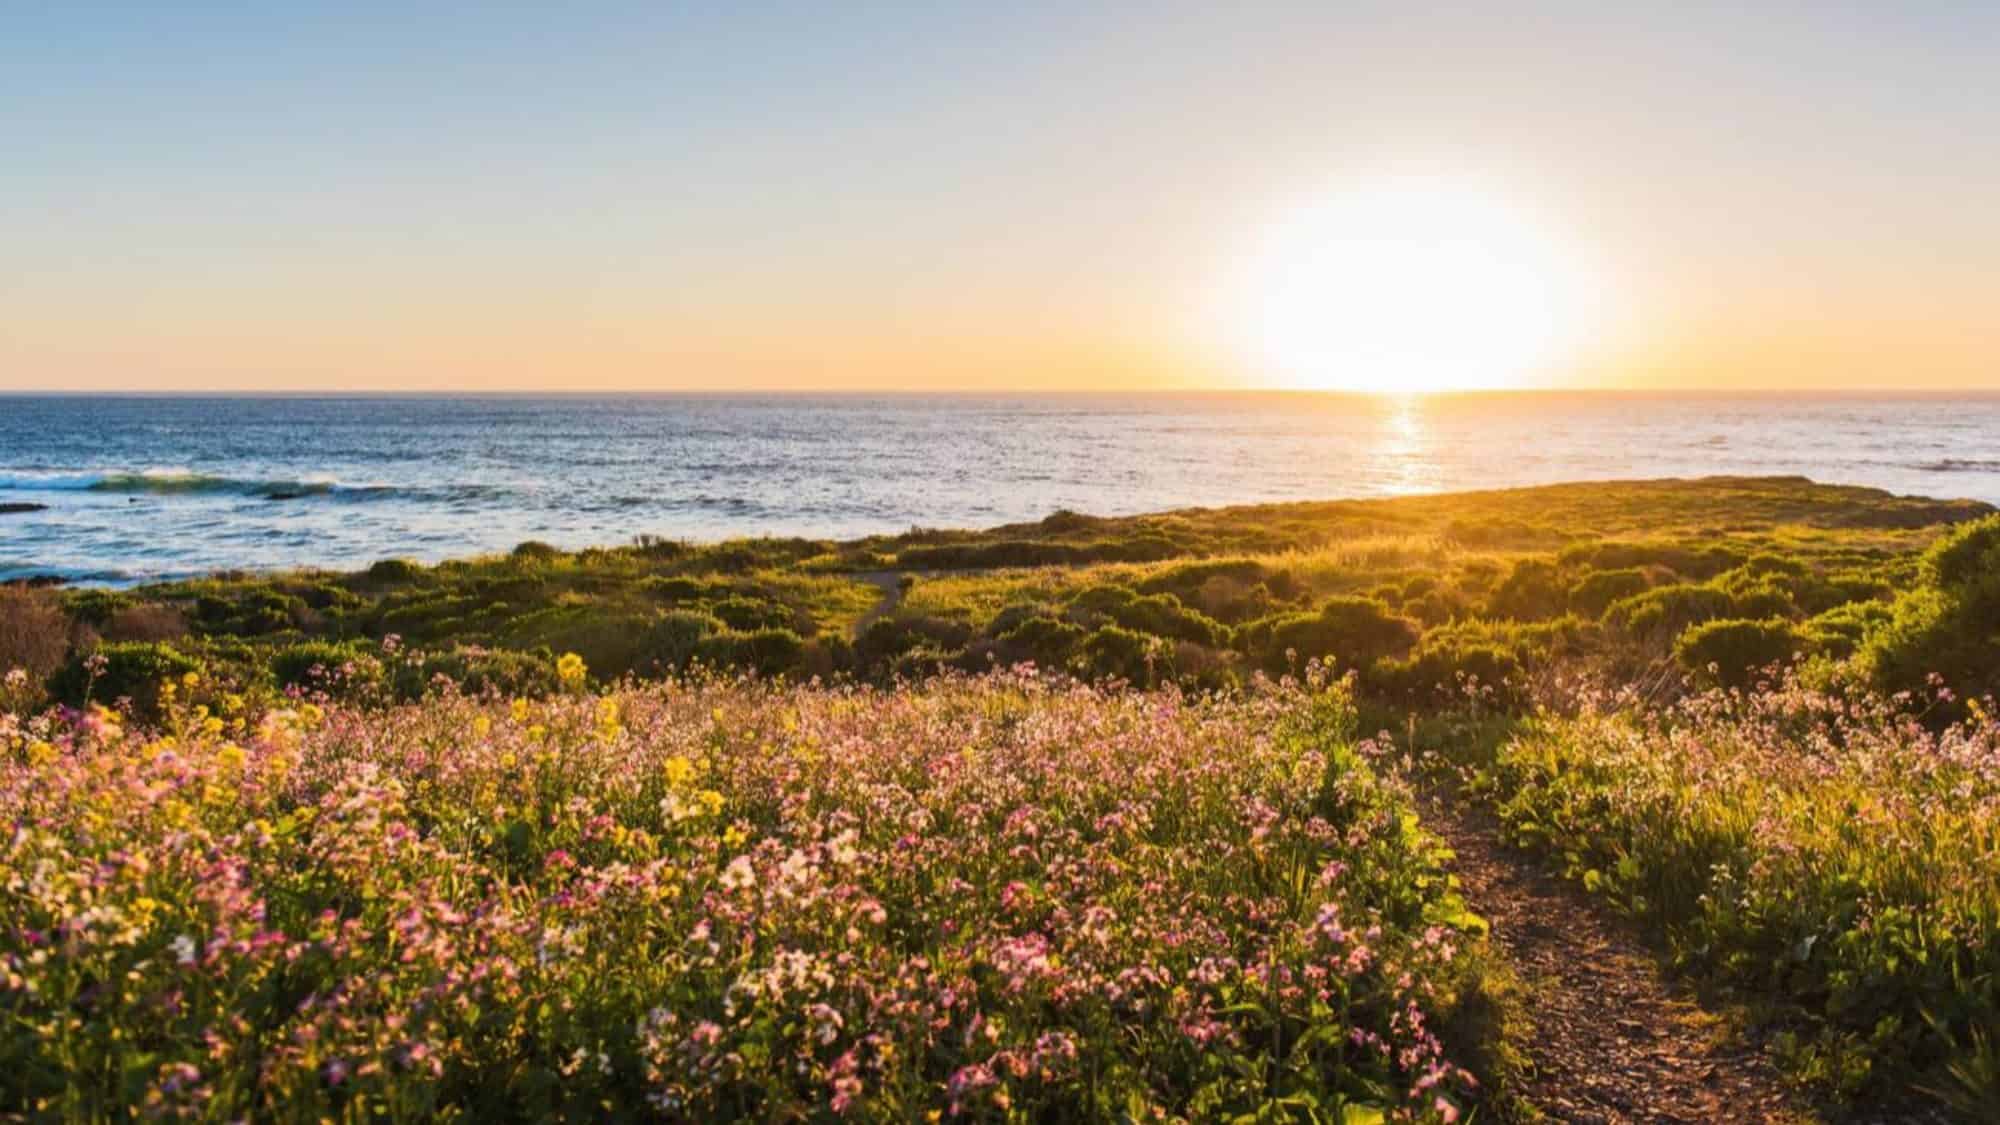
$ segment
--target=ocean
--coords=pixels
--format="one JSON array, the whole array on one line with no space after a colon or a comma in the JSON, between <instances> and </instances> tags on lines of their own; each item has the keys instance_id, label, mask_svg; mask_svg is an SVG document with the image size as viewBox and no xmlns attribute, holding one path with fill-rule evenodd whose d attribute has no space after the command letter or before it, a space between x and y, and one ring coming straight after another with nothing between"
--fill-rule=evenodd
<instances>
[{"instance_id":1,"label":"ocean","mask_svg":"<svg viewBox=\"0 0 2000 1125\"><path fill-rule=\"evenodd\" d=\"M1724 474L1792 474L1926 495L2000 501L2000 398L1603 393L1462 395L1401 399L1305 394L1011 395L737 395L376 397L0 396L0 505L42 506L0 515L0 580L43 575L114 585L226 569L357 566L391 555L431 560L506 549L531 538L569 548L626 543L641 533L698 540L757 534L847 537L925 527L978 526L1037 519L1059 508L1115 515L1188 506L1405 494L1578 480Z\"/></svg>"}]
</instances>

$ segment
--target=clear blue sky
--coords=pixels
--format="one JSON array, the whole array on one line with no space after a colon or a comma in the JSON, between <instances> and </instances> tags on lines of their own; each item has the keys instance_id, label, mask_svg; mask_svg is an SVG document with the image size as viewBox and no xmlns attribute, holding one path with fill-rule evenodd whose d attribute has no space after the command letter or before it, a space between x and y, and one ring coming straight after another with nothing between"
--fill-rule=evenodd
<instances>
[{"instance_id":1,"label":"clear blue sky","mask_svg":"<svg viewBox=\"0 0 2000 1125\"><path fill-rule=\"evenodd\" d=\"M0 386L921 386L1169 383L1213 376L1189 360L1218 264L1286 202L1410 163L1508 187L1593 250L1645 329L1591 376L1608 380L1797 382L1808 365L1830 383L2000 383L2000 207L2000 4L1535 5L1273 4L66 4L8 5L0 55Z\"/></svg>"}]
</instances>

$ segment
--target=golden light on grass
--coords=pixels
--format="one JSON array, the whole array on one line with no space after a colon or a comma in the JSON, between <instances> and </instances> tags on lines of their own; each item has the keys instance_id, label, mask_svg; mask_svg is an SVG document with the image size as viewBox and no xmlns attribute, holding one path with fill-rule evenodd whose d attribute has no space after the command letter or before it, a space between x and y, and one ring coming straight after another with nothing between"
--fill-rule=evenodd
<instances>
[{"instance_id":1,"label":"golden light on grass","mask_svg":"<svg viewBox=\"0 0 2000 1125\"><path fill-rule=\"evenodd\" d=\"M1237 350L1263 380L1293 388L1398 393L1504 388L1522 385L1573 355L1603 324L1605 295L1583 255L1560 230L1499 194L1433 176L1383 180L1313 200L1278 216L1234 265L1225 287L1226 317Z\"/></svg>"}]
</instances>

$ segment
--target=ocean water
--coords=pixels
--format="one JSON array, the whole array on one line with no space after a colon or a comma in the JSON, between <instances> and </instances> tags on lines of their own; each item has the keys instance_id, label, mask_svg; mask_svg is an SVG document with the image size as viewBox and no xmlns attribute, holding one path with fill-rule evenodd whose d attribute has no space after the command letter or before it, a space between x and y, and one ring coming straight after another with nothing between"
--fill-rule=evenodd
<instances>
[{"instance_id":1,"label":"ocean water","mask_svg":"<svg viewBox=\"0 0 2000 1125\"><path fill-rule=\"evenodd\" d=\"M432 559L505 549L532 537L567 547L623 543L642 533L697 540L760 533L848 537L920 526L978 526L1040 518L1059 507L1112 515L1196 505L1387 495L1575 480L1720 474L1795 474L1910 493L2000 501L2000 397L1893 397L1588 393L1443 396L1411 399L1275 394L956 396L282 397L0 396L0 504L46 504L45 510L0 515L0 580L50 574L87 582L122 583L229 568L358 565L392 555Z\"/></svg>"}]
</instances>

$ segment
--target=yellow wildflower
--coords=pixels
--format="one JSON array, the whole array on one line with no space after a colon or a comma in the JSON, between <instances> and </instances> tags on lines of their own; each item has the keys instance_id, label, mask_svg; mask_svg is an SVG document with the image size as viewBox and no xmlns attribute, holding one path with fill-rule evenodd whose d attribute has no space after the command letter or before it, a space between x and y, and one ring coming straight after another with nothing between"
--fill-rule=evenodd
<instances>
[{"instance_id":1,"label":"yellow wildflower","mask_svg":"<svg viewBox=\"0 0 2000 1125\"><path fill-rule=\"evenodd\" d=\"M557 673L559 678L566 686L577 687L582 685L587 675L587 667L582 657L572 651L564 654L557 660Z\"/></svg>"},{"instance_id":2,"label":"yellow wildflower","mask_svg":"<svg viewBox=\"0 0 2000 1125\"><path fill-rule=\"evenodd\" d=\"M526 720L530 713L530 704L525 698L514 698L510 705L510 713L513 720L518 723Z\"/></svg>"},{"instance_id":3,"label":"yellow wildflower","mask_svg":"<svg viewBox=\"0 0 2000 1125\"><path fill-rule=\"evenodd\" d=\"M678 788L688 783L694 775L694 766L688 758L677 755L667 759L662 770L669 785Z\"/></svg>"}]
</instances>

